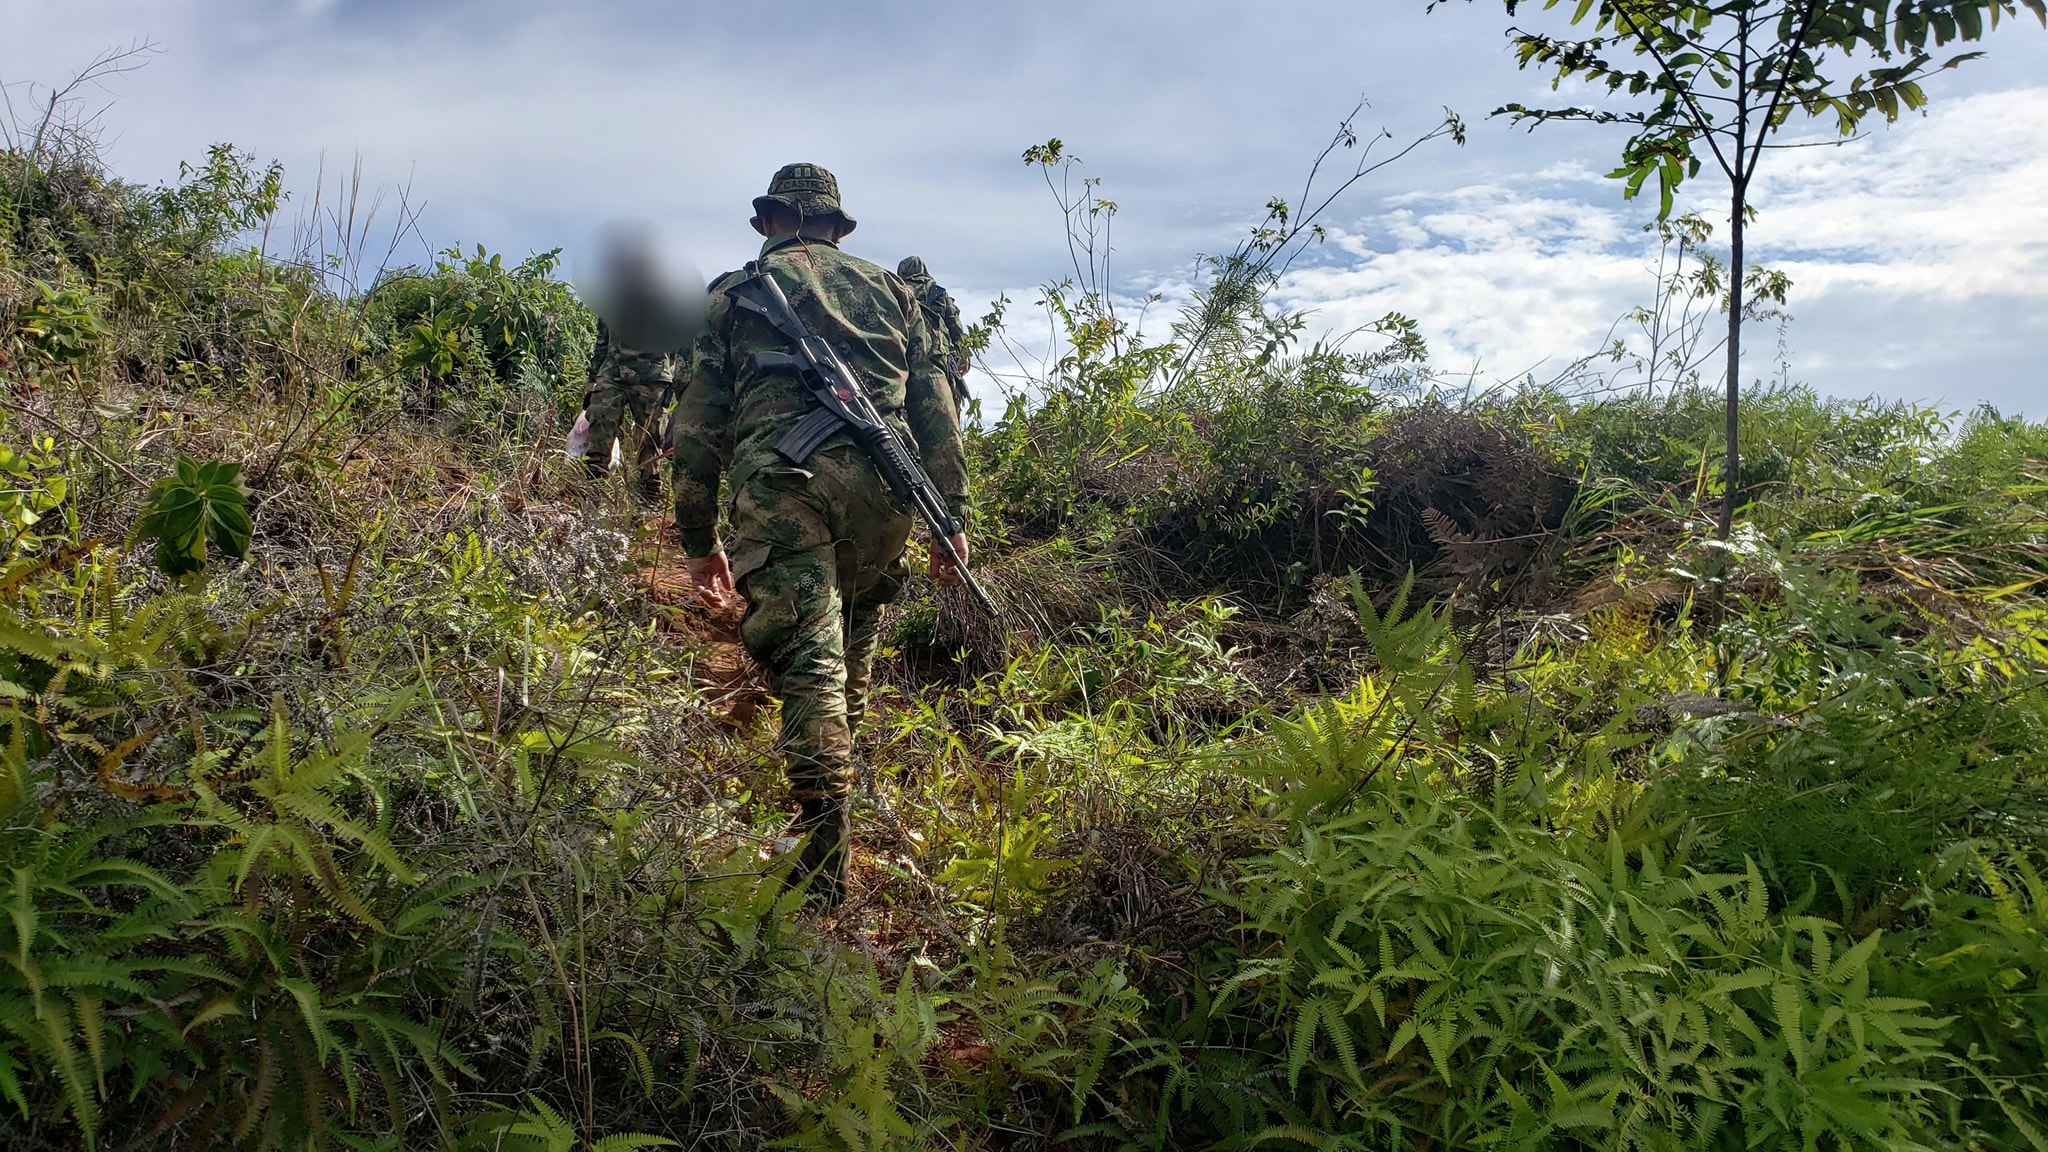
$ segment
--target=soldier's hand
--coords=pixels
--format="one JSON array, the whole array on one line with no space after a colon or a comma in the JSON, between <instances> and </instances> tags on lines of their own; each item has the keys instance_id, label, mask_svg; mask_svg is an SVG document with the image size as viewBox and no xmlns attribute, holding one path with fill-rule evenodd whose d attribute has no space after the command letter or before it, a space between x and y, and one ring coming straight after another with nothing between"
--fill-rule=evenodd
<instances>
[{"instance_id":1,"label":"soldier's hand","mask_svg":"<svg viewBox=\"0 0 2048 1152\"><path fill-rule=\"evenodd\" d=\"M692 585L707 602L714 607L723 608L736 593L728 560L723 550L706 557L690 558L686 561L686 570Z\"/></svg>"},{"instance_id":2,"label":"soldier's hand","mask_svg":"<svg viewBox=\"0 0 2048 1152\"><path fill-rule=\"evenodd\" d=\"M943 548L934 547L930 551L929 576L941 586L952 587L961 581L952 561ZM953 535L950 539L963 562L969 558L967 536L963 533Z\"/></svg>"}]
</instances>

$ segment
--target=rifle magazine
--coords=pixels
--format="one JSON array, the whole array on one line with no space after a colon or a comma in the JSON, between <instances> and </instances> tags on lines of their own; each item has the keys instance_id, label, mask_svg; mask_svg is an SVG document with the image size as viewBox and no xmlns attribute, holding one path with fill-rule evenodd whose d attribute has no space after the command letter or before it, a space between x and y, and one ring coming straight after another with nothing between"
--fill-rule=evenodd
<instances>
[{"instance_id":1,"label":"rifle magazine","mask_svg":"<svg viewBox=\"0 0 2048 1152\"><path fill-rule=\"evenodd\" d=\"M788 430L776 445L776 452L795 464L805 463L820 445L845 426L845 422L834 412L821 407L814 409Z\"/></svg>"}]
</instances>

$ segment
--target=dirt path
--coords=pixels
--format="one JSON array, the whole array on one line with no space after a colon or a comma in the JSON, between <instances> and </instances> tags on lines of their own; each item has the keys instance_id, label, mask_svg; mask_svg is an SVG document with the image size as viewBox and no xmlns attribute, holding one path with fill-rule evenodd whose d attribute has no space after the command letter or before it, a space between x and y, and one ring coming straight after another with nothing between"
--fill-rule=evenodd
<instances>
[{"instance_id":1,"label":"dirt path","mask_svg":"<svg viewBox=\"0 0 2048 1152\"><path fill-rule=\"evenodd\" d=\"M737 602L718 609L704 601L690 581L681 552L669 540L670 517L663 516L645 525L653 531L652 539L635 554L638 581L651 603L658 607L657 626L660 631L687 639L703 652L691 666L692 680L709 701L723 712L728 723L736 728L749 725L769 698L764 680L739 643L738 626L743 610Z\"/></svg>"},{"instance_id":2,"label":"dirt path","mask_svg":"<svg viewBox=\"0 0 2048 1152\"><path fill-rule=\"evenodd\" d=\"M948 965L956 960L960 937L946 923L946 896L920 871L913 846L899 841L897 817L880 818L876 797L870 794L855 798L855 835L851 850L851 881L848 902L816 922L823 931L874 960L891 981L922 956ZM699 653L691 668L692 682L723 715L728 730L736 732L753 724L771 700L765 681L739 642L737 629L744 608L738 603L715 609L704 601L691 582L665 516L642 525L652 533L634 555L636 579L657 611L657 629ZM948 1028L938 1056L961 1067L977 1067L988 1059L987 1046L961 1028Z\"/></svg>"}]
</instances>

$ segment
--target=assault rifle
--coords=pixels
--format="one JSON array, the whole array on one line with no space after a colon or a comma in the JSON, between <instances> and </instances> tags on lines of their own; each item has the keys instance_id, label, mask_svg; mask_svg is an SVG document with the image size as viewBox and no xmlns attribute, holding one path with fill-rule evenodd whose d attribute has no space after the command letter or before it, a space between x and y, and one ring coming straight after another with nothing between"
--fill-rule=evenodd
<instances>
[{"instance_id":1,"label":"assault rifle","mask_svg":"<svg viewBox=\"0 0 2048 1152\"><path fill-rule=\"evenodd\" d=\"M776 451L794 464L803 464L819 446L842 429L849 429L856 444L870 457L897 500L909 503L933 530L934 545L943 551L979 605L994 618L1001 619L1001 612L971 572L952 538L965 528L946 508L941 494L896 433L885 423L856 377L828 342L810 332L792 308L779 284L765 270L727 290L734 304L758 315L797 346L797 353L756 352L753 363L757 370L796 370L820 405L805 416L777 442Z\"/></svg>"}]
</instances>

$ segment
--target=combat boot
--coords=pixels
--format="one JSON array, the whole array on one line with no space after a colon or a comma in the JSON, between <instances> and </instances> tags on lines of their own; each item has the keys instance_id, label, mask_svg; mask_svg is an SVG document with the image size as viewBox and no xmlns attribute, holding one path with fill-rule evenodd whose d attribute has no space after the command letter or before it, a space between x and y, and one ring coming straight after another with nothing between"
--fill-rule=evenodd
<instances>
[{"instance_id":1,"label":"combat boot","mask_svg":"<svg viewBox=\"0 0 2048 1152\"><path fill-rule=\"evenodd\" d=\"M844 900L847 888L851 831L850 808L845 797L817 797L801 800L798 816L789 830L795 834L808 836L797 862L787 878L787 884L807 883L809 902L826 909L835 908Z\"/></svg>"}]
</instances>

